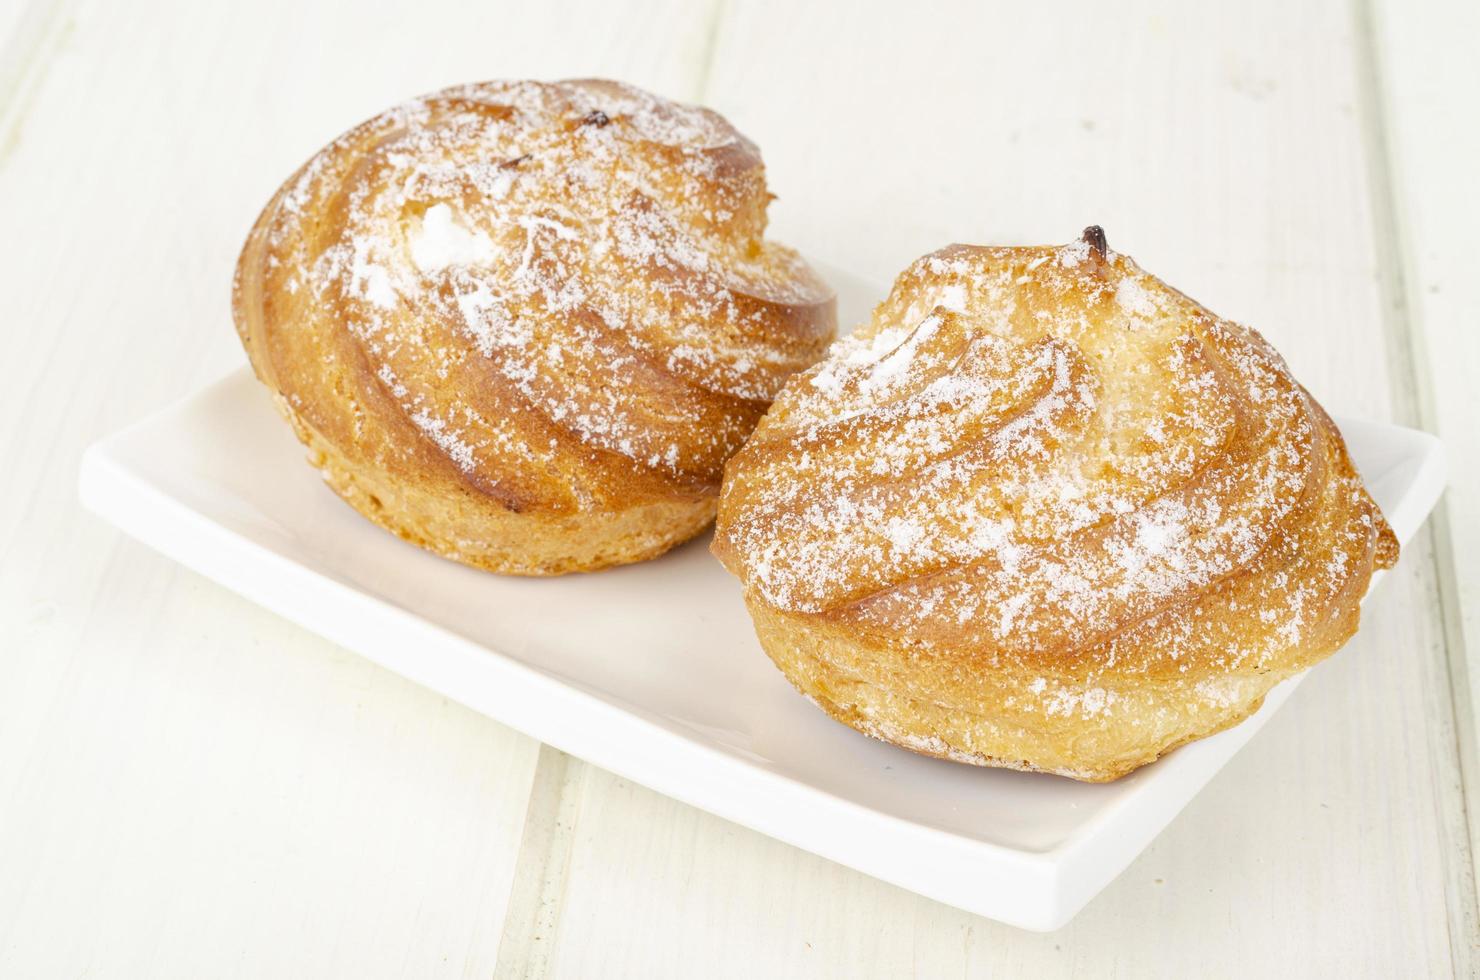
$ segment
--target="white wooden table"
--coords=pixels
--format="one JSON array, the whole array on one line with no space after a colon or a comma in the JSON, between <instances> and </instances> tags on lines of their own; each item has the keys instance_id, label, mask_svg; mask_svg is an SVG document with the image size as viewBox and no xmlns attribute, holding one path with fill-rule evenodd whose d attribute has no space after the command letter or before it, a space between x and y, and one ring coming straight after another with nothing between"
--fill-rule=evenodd
<instances>
[{"instance_id":1,"label":"white wooden table","mask_svg":"<svg viewBox=\"0 0 1480 980\"><path fill-rule=\"evenodd\" d=\"M1327 3L939 4L664 2L337 4L0 0L0 786L0 977L550 976L583 977L1473 975L1480 957L1474 864L1480 809L1476 716L1480 655L1480 383L1480 303L1477 298L1480 4ZM241 363L227 308L229 271L248 225L279 180L332 135L401 98L465 79L610 75L720 109L761 145L770 168L775 235L821 258L882 278L945 241L1055 243L1100 222L1114 245L1219 312L1259 326L1330 410L1426 427L1446 439L1454 472L1447 502L1386 581L1361 630L1127 872L1059 934L1031 935L938 905L671 801L551 750L298 630L124 538L78 509L73 488L81 447Z\"/></svg>"}]
</instances>

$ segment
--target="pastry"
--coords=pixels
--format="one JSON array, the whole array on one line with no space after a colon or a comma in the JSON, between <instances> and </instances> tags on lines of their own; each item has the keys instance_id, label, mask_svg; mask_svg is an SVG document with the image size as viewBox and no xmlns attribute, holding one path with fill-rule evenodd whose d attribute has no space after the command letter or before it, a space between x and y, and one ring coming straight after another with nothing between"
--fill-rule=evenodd
<instances>
[{"instance_id":1,"label":"pastry","mask_svg":"<svg viewBox=\"0 0 1480 980\"><path fill-rule=\"evenodd\" d=\"M741 445L789 374L816 361L836 331L834 294L794 251L763 239L769 196L757 148L712 111L669 102L615 81L495 82L450 89L389 110L334 140L282 186L259 217L240 256L233 291L234 320L253 366L332 489L367 517L415 544L471 565L502 573L550 575L647 559L697 534L712 519L723 462Z\"/></svg>"},{"instance_id":2,"label":"pastry","mask_svg":"<svg viewBox=\"0 0 1480 980\"><path fill-rule=\"evenodd\" d=\"M1357 629L1360 601L1374 572L1396 561L1398 542L1356 474L1337 427L1255 331L1219 318L1107 247L1101 230L1063 247L946 247L911 264L866 325L788 383L743 449L727 465L712 550L741 583L762 646L795 686L835 718L877 738L941 758L1102 781L1117 778L1183 744L1232 726L1255 711L1270 688L1338 649Z\"/></svg>"}]
</instances>

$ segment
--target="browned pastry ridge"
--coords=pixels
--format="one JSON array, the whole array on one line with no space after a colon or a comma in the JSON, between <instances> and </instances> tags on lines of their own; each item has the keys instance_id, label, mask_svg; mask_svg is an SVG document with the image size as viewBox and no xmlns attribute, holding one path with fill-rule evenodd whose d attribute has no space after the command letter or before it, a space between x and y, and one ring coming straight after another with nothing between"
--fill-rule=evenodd
<instances>
[{"instance_id":1,"label":"browned pastry ridge","mask_svg":"<svg viewBox=\"0 0 1480 980\"><path fill-rule=\"evenodd\" d=\"M259 217L239 258L233 293L234 321L252 363L330 486L364 515L413 543L474 566L514 574L555 574L647 559L697 534L712 519L723 463L741 445L789 375L817 360L835 332L834 294L794 251L763 239L769 196L757 148L711 110L671 103L620 83L588 80L555 83L493 82L450 89L387 111L334 140L282 186Z\"/></svg>"},{"instance_id":2,"label":"browned pastry ridge","mask_svg":"<svg viewBox=\"0 0 1480 980\"><path fill-rule=\"evenodd\" d=\"M1230 727L1256 710L1271 687L1335 651L1356 631L1361 601L1374 570L1394 564L1398 542L1355 472L1338 429L1257 332L1217 317L1106 247L1102 232L1094 228L1068 247L991 248L955 245L924 257L904 271L869 323L833 346L826 360L791 380L725 473L713 551L740 580L763 647L794 684L835 718L868 734L923 753L975 764L1057 773L1088 781L1113 780L1184 743Z\"/></svg>"}]
</instances>

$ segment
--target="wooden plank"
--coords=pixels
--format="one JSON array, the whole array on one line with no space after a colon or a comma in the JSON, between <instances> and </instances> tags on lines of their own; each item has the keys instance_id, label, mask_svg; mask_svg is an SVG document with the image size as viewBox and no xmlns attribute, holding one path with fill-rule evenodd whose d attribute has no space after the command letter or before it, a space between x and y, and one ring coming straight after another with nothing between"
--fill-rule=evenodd
<instances>
[{"instance_id":1,"label":"wooden plank","mask_svg":"<svg viewBox=\"0 0 1480 980\"><path fill-rule=\"evenodd\" d=\"M276 184L329 137L388 104L449 83L491 76L612 74L684 96L698 84L710 10L673 1L620 10L601 3L496 5L427 1L410 14L356 4L42 3L17 13L0 66L0 309L12 380L0 388L0 445L10 468L0 486L0 976L486 976L493 972L538 756L537 744L296 629L180 569L80 512L75 499L76 460L86 443L197 387L242 360L226 309L231 268L247 227Z\"/></svg>"},{"instance_id":2,"label":"wooden plank","mask_svg":"<svg viewBox=\"0 0 1480 980\"><path fill-rule=\"evenodd\" d=\"M1297 7L1268 3L1219 8L1145 4L1059 8L961 4L914 9L909 19L773 3L732 7L721 25L706 98L760 142L768 160L776 235L835 262L885 279L915 256L946 241L1031 242L1066 240L1091 220L1106 226L1113 244L1220 312L1257 325L1333 412L1390 418L1413 380L1390 371L1363 106L1363 48L1351 9L1336 3ZM1429 546L1419 542L1383 586L1358 639L1307 683L1287 708L1129 871L1061 934L1031 936L932 904L603 775L587 777L553 970L560 977L649 970L660 975L1265 975L1438 975L1469 970L1449 930L1466 924L1474 887L1452 860L1457 851L1446 788L1458 777L1441 628L1426 597L1437 588Z\"/></svg>"},{"instance_id":3,"label":"wooden plank","mask_svg":"<svg viewBox=\"0 0 1480 980\"><path fill-rule=\"evenodd\" d=\"M1388 174L1390 223L1389 315L1403 342L1416 396L1404 408L1411 419L1441 436L1450 454L1450 488L1432 527L1437 579L1433 601L1443 618L1462 779L1453 791L1455 819L1467 820L1470 890L1474 891L1474 857L1480 849L1480 584L1480 462L1476 426L1480 419L1480 391L1473 379L1480 362L1480 295L1473 285L1473 240L1480 223L1480 195L1474 192L1473 160L1480 148L1474 117L1480 106L1480 64L1473 58L1473 39L1480 36L1480 8L1468 2L1428 4L1419 18L1410 6L1377 0L1366 14L1372 26L1375 99L1386 124L1381 134L1380 159ZM1452 921L1452 933L1474 961L1474 906L1465 921Z\"/></svg>"}]
</instances>

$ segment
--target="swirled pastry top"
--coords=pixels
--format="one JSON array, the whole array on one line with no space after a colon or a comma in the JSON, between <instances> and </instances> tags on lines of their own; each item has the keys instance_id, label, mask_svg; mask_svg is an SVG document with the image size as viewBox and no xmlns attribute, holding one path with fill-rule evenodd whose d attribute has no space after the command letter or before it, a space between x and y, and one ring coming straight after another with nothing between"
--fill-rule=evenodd
<instances>
[{"instance_id":1,"label":"swirled pastry top","mask_svg":"<svg viewBox=\"0 0 1480 980\"><path fill-rule=\"evenodd\" d=\"M833 293L791 249L763 240L769 196L757 148L717 115L608 81L476 83L421 98L369 120L328 145L282 188L259 222L265 247L245 251L237 282L239 327L259 369L304 419L338 443L355 440L359 428L316 404L346 395L315 361L334 362L374 387L354 412L384 409L407 420L393 447L406 456L452 464L469 484L517 509L571 510L716 489L723 461L738 447L789 374L817 359L834 332Z\"/></svg>"},{"instance_id":2,"label":"swirled pastry top","mask_svg":"<svg viewBox=\"0 0 1480 980\"><path fill-rule=\"evenodd\" d=\"M1198 655L1255 665L1320 635L1334 616L1353 610L1374 567L1395 560L1397 543L1351 466L1340 433L1255 331L1217 317L1088 236L1064 248L949 247L920 259L902 274L869 323L835 345L824 361L792 380L727 470L714 551L756 599L783 611L820 616L909 649L965 651L975 662L1183 670Z\"/></svg>"}]
</instances>

